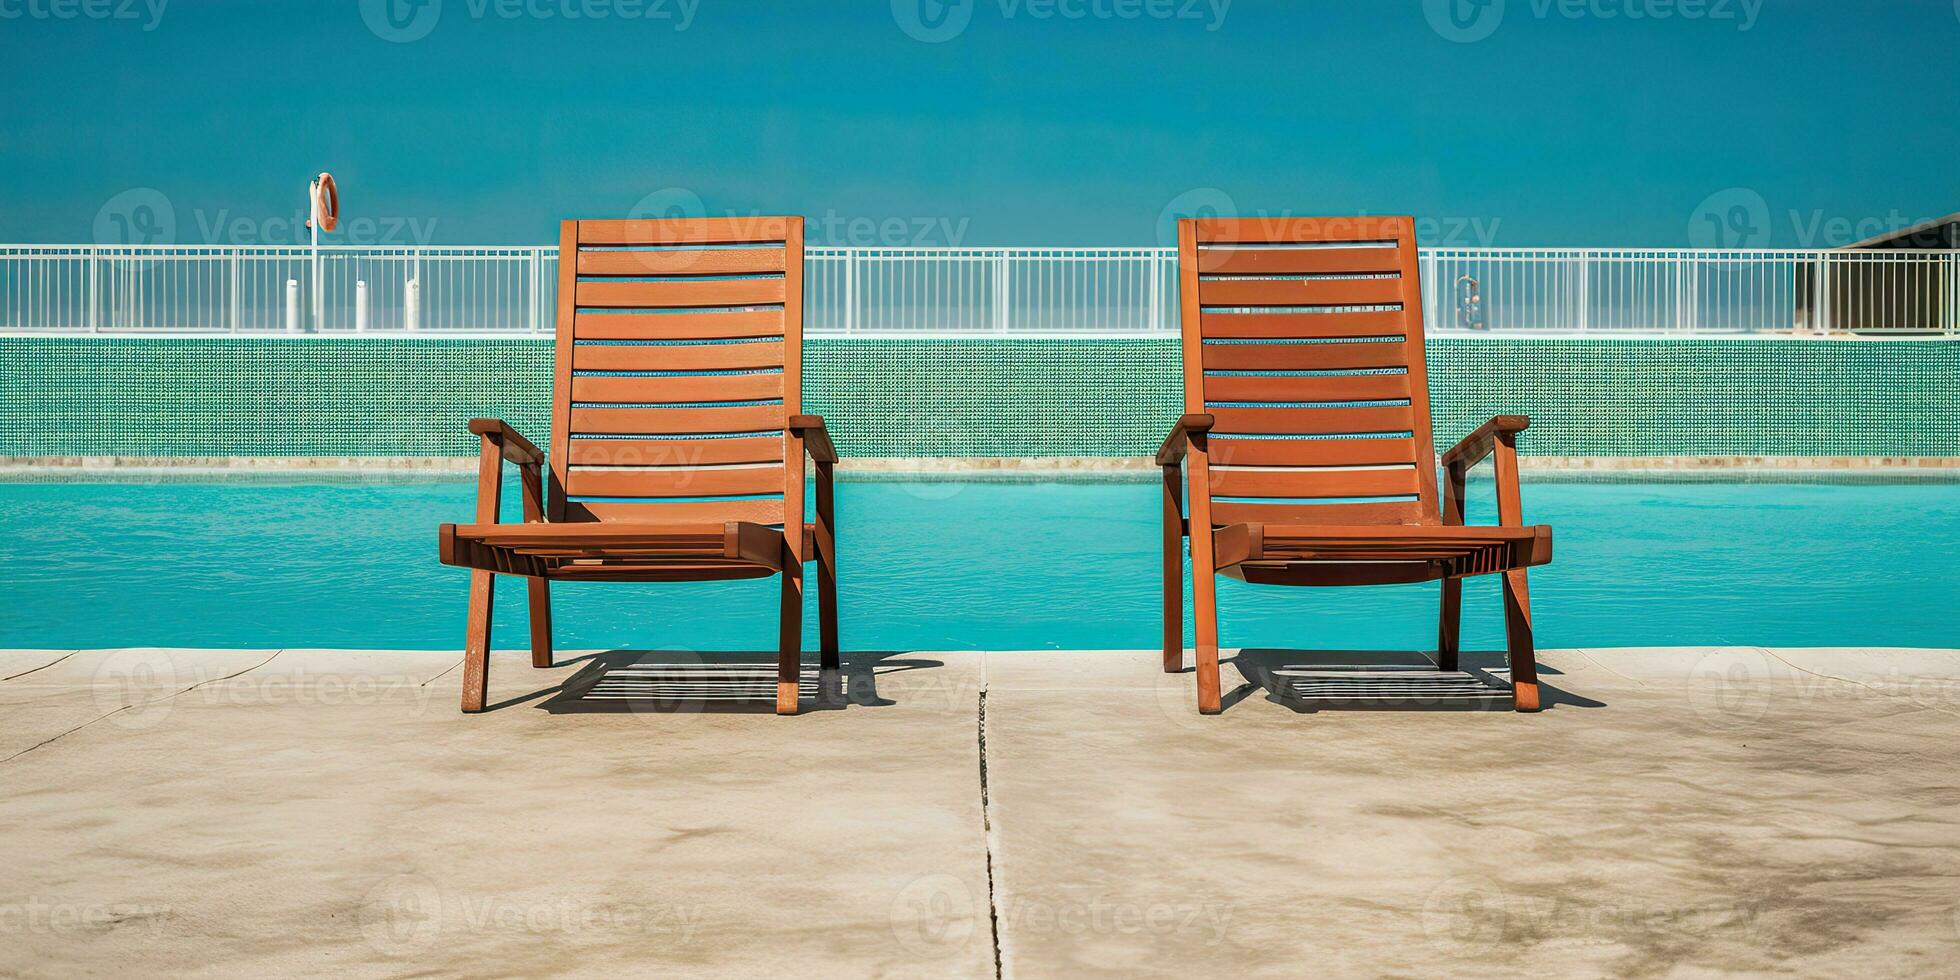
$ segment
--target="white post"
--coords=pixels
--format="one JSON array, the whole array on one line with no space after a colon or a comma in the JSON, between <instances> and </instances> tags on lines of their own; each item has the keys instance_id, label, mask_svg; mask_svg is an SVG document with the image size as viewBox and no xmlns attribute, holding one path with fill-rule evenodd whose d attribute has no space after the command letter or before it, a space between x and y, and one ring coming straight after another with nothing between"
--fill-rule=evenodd
<instances>
[{"instance_id":1,"label":"white post","mask_svg":"<svg viewBox=\"0 0 1960 980\"><path fill-rule=\"evenodd\" d=\"M995 331L1001 334L1007 333L1010 321L1009 311L1010 271L1008 253L1004 248L996 258L995 265L996 287L995 302Z\"/></svg>"},{"instance_id":2,"label":"white post","mask_svg":"<svg viewBox=\"0 0 1960 980\"><path fill-rule=\"evenodd\" d=\"M298 280L289 278L286 289L285 324L285 330L289 333L297 333L300 329L300 309L299 284Z\"/></svg>"},{"instance_id":3,"label":"white post","mask_svg":"<svg viewBox=\"0 0 1960 980\"><path fill-rule=\"evenodd\" d=\"M1577 264L1577 329L1582 332L1587 331L1590 326L1590 252L1583 249L1579 252Z\"/></svg>"},{"instance_id":4,"label":"white post","mask_svg":"<svg viewBox=\"0 0 1960 980\"><path fill-rule=\"evenodd\" d=\"M88 271L88 307L86 318L88 328L91 333L99 330L100 288L99 284L101 267L100 249L91 247L88 251L87 267Z\"/></svg>"},{"instance_id":5,"label":"white post","mask_svg":"<svg viewBox=\"0 0 1960 980\"><path fill-rule=\"evenodd\" d=\"M403 326L406 331L413 331L419 329L420 303L420 285L417 279L411 278L405 283L404 292Z\"/></svg>"},{"instance_id":6,"label":"white post","mask_svg":"<svg viewBox=\"0 0 1960 980\"><path fill-rule=\"evenodd\" d=\"M231 332L237 332L240 328L242 304L242 269L239 249L233 248L230 252L230 292L229 323Z\"/></svg>"},{"instance_id":7,"label":"white post","mask_svg":"<svg viewBox=\"0 0 1960 980\"><path fill-rule=\"evenodd\" d=\"M858 319L857 310L856 285L858 274L858 248L850 247L845 250L844 314L843 327L845 334L852 334L856 331Z\"/></svg>"},{"instance_id":8,"label":"white post","mask_svg":"<svg viewBox=\"0 0 1960 980\"><path fill-rule=\"evenodd\" d=\"M314 193L318 180L310 183L308 195L309 202L312 261L312 321L311 328L316 331L322 329L323 308L321 259L319 251L319 236L322 217L320 213L318 195Z\"/></svg>"},{"instance_id":9,"label":"white post","mask_svg":"<svg viewBox=\"0 0 1960 980\"><path fill-rule=\"evenodd\" d=\"M369 324L369 307L368 288L365 280L357 280L355 294L355 331L360 334L367 331Z\"/></svg>"}]
</instances>

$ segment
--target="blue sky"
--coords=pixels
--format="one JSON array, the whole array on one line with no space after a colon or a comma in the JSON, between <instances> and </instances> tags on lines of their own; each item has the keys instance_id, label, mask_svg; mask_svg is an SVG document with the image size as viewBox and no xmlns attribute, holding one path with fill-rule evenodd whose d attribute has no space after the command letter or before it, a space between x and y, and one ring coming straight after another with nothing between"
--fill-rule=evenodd
<instances>
[{"instance_id":1,"label":"blue sky","mask_svg":"<svg viewBox=\"0 0 1960 980\"><path fill-rule=\"evenodd\" d=\"M1899 223L1960 211L1960 4L1950 0L914 0L0 0L0 241L292 241L307 175L334 171L351 224L338 239L378 244L551 242L558 218L700 211L805 213L814 241L839 244L1134 245L1158 243L1168 213L1416 213L1426 245L1836 245Z\"/></svg>"}]
</instances>

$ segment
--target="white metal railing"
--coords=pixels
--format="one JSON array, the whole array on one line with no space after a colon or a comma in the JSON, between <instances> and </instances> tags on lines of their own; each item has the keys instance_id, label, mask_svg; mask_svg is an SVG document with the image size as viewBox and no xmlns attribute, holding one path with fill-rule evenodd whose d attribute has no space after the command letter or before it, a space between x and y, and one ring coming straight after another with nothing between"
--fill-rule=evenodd
<instances>
[{"instance_id":1,"label":"white metal railing","mask_svg":"<svg viewBox=\"0 0 1960 980\"><path fill-rule=\"evenodd\" d=\"M224 333L472 332L545 334L552 328L558 261L554 247L323 247L318 283L305 246L92 246L0 245L0 330L15 332ZM1960 333L1960 251L1878 251L1433 248L1421 250L1426 328L1433 331L1707 334ZM813 335L886 336L1171 334L1179 320L1174 248L840 248L806 249L806 331ZM316 287L322 315L312 315Z\"/></svg>"}]
</instances>

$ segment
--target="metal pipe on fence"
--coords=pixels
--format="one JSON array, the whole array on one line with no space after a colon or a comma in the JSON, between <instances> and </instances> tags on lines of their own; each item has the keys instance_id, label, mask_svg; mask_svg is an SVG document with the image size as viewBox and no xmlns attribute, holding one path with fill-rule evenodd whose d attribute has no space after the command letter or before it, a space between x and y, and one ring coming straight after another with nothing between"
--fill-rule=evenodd
<instances>
[{"instance_id":1,"label":"metal pipe on fence","mask_svg":"<svg viewBox=\"0 0 1960 980\"><path fill-rule=\"evenodd\" d=\"M0 323L14 330L307 331L324 327L326 296L352 297L354 331L453 329L542 333L551 329L557 280L555 250L541 247L321 247L320 273L310 287L322 300L318 317L292 301L314 267L307 246L0 246ZM1440 331L1480 328L1510 332L1673 333L1960 334L1960 251L1802 250L1526 249L1438 247L1420 251L1428 324ZM1175 250L1158 248L813 247L806 250L809 330L814 335L978 333L988 335L1176 334L1180 311ZM1465 324L1453 284L1466 278L1479 284L1477 316ZM402 311L373 319L375 302Z\"/></svg>"}]
</instances>

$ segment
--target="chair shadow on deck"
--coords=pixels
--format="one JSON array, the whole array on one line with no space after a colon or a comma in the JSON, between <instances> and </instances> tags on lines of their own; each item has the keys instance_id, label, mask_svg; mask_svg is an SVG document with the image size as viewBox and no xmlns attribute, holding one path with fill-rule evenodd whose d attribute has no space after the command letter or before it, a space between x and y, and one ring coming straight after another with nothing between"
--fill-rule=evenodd
<instances>
[{"instance_id":1,"label":"chair shadow on deck","mask_svg":"<svg viewBox=\"0 0 1960 980\"><path fill-rule=\"evenodd\" d=\"M1461 651L1458 671L1440 671L1430 655L1413 651L1318 651L1247 648L1220 664L1236 668L1244 682L1224 693L1225 708L1263 691L1267 700L1301 714L1330 710L1419 711L1513 711L1508 665L1503 651ZM1562 675L1554 667L1538 664L1541 707L1566 706L1588 708L1605 707L1605 703L1572 693L1547 681Z\"/></svg>"},{"instance_id":2,"label":"chair shadow on deck","mask_svg":"<svg viewBox=\"0 0 1960 980\"><path fill-rule=\"evenodd\" d=\"M776 651L668 651L612 650L570 659L557 666L582 665L578 671L555 685L490 706L492 710L544 699L537 707L554 714L609 713L776 713ZM877 693L879 675L945 666L941 661L913 657L903 652L863 651L842 653L838 670L820 670L815 657L807 660L800 675L799 713L897 704Z\"/></svg>"}]
</instances>

